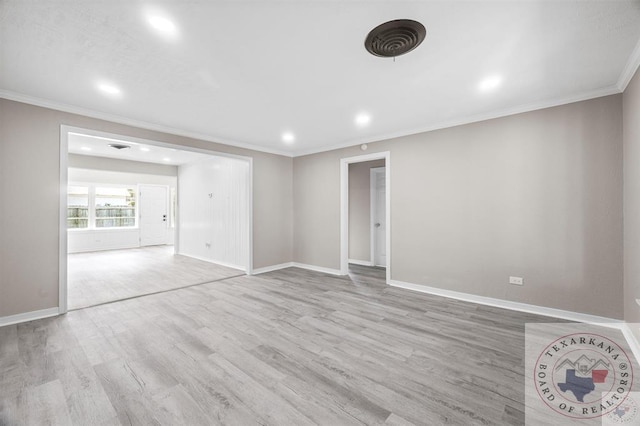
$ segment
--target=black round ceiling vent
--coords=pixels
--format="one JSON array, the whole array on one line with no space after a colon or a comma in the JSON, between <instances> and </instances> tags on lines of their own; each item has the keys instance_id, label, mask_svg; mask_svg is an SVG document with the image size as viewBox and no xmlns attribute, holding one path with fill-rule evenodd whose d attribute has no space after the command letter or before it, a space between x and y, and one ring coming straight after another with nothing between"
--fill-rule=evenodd
<instances>
[{"instance_id":1,"label":"black round ceiling vent","mask_svg":"<svg viewBox=\"0 0 640 426\"><path fill-rule=\"evenodd\" d=\"M396 57L404 54L416 48L425 39L426 33L425 27L420 23L416 21L404 19L386 22L373 29L368 35L365 41L365 47L371 54L381 57Z\"/></svg>"}]
</instances>

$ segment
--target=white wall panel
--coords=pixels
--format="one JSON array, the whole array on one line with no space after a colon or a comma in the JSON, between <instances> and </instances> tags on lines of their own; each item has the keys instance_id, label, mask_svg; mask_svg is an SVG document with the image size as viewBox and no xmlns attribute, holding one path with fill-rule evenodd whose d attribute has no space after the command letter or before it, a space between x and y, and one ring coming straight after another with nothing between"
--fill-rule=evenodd
<instances>
[{"instance_id":1,"label":"white wall panel","mask_svg":"<svg viewBox=\"0 0 640 426\"><path fill-rule=\"evenodd\" d=\"M133 229L116 229L94 230L68 230L68 253L75 253L95 251L134 248L139 247L139 228Z\"/></svg>"},{"instance_id":2,"label":"white wall panel","mask_svg":"<svg viewBox=\"0 0 640 426\"><path fill-rule=\"evenodd\" d=\"M248 201L248 186L249 164L244 161L220 157L213 158L181 166L178 171L179 221L179 250L181 254L243 269L247 267L249 255Z\"/></svg>"}]
</instances>

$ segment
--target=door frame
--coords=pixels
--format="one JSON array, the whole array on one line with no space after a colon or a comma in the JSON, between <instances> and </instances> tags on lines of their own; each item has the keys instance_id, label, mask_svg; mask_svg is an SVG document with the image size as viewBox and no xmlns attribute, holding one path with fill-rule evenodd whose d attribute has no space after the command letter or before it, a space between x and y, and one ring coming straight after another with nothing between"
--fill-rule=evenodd
<instances>
[{"instance_id":1,"label":"door frame","mask_svg":"<svg viewBox=\"0 0 640 426\"><path fill-rule=\"evenodd\" d=\"M386 166L381 167L370 168L370 257L372 266L377 266L375 259L376 245L375 229L377 206L377 180L375 175L382 173ZM386 194L386 180L385 178L385 196Z\"/></svg>"},{"instance_id":2,"label":"door frame","mask_svg":"<svg viewBox=\"0 0 640 426\"><path fill-rule=\"evenodd\" d=\"M115 139L135 143L200 153L215 156L231 158L248 162L247 183L247 215L248 243L247 264L244 272L251 276L253 269L253 158L216 151L140 138L62 124L60 128L59 212L59 271L58 278L59 292L58 313L63 314L68 311L68 271L67 258L68 254L67 225L66 217L67 213L68 159L68 133L79 133L104 138ZM174 248L178 249L179 233L179 213L177 208L176 225L174 232Z\"/></svg>"},{"instance_id":3,"label":"door frame","mask_svg":"<svg viewBox=\"0 0 640 426\"><path fill-rule=\"evenodd\" d=\"M379 152L340 159L340 164L340 268L340 272L343 276L348 274L349 234L349 164L382 159L385 159L385 175L386 183L385 192L386 198L385 202L386 206L386 247L387 255L386 278L386 283L389 284L391 279L392 254L391 248L391 171L390 151Z\"/></svg>"}]
</instances>

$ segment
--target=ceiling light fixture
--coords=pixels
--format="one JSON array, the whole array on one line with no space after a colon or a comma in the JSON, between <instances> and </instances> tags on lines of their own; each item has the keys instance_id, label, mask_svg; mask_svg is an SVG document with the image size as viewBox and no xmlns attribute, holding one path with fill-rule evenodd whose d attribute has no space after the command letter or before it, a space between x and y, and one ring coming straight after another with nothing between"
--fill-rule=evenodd
<instances>
[{"instance_id":1,"label":"ceiling light fixture","mask_svg":"<svg viewBox=\"0 0 640 426\"><path fill-rule=\"evenodd\" d=\"M283 132L282 139L284 143L290 144L294 142L295 140L295 135L291 132L285 132L284 134Z\"/></svg>"},{"instance_id":2,"label":"ceiling light fixture","mask_svg":"<svg viewBox=\"0 0 640 426\"><path fill-rule=\"evenodd\" d=\"M178 34L178 29L175 23L164 14L156 11L151 11L146 13L146 18L147 22L151 28L155 30L159 34L167 38L176 38Z\"/></svg>"},{"instance_id":3,"label":"ceiling light fixture","mask_svg":"<svg viewBox=\"0 0 640 426\"><path fill-rule=\"evenodd\" d=\"M122 95L122 92L120 88L115 85L111 83L105 82L98 82L96 86L101 92L112 97L117 97Z\"/></svg>"},{"instance_id":4,"label":"ceiling light fixture","mask_svg":"<svg viewBox=\"0 0 640 426\"><path fill-rule=\"evenodd\" d=\"M357 115L355 119L355 123L360 127L364 127L368 125L369 124L371 120L371 116L365 113L361 113Z\"/></svg>"},{"instance_id":5,"label":"ceiling light fixture","mask_svg":"<svg viewBox=\"0 0 640 426\"><path fill-rule=\"evenodd\" d=\"M501 77L496 75L497 76L493 76L483 79L478 86L479 90L483 92L487 92L495 89L500 85L502 81Z\"/></svg>"},{"instance_id":6,"label":"ceiling light fixture","mask_svg":"<svg viewBox=\"0 0 640 426\"><path fill-rule=\"evenodd\" d=\"M91 151L91 148L90 147L82 146L84 147L79 148L83 151Z\"/></svg>"},{"instance_id":7,"label":"ceiling light fixture","mask_svg":"<svg viewBox=\"0 0 640 426\"><path fill-rule=\"evenodd\" d=\"M145 147L140 147L140 151L147 152L151 151L150 150L149 148Z\"/></svg>"},{"instance_id":8,"label":"ceiling light fixture","mask_svg":"<svg viewBox=\"0 0 640 426\"><path fill-rule=\"evenodd\" d=\"M162 161L169 162L172 160L170 158L166 157L162 159L164 160Z\"/></svg>"},{"instance_id":9,"label":"ceiling light fixture","mask_svg":"<svg viewBox=\"0 0 640 426\"><path fill-rule=\"evenodd\" d=\"M422 24L416 21L407 19L402 19L398 20L394 20L381 24L370 31L365 40L365 47L369 53L375 56L382 57L396 57L407 53L413 50L423 42L426 36L426 29Z\"/></svg>"}]
</instances>

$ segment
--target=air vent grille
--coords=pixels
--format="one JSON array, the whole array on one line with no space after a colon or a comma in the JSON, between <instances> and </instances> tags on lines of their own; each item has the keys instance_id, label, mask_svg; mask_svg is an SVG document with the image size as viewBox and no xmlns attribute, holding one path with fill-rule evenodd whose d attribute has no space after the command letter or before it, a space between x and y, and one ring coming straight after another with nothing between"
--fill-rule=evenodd
<instances>
[{"instance_id":1,"label":"air vent grille","mask_svg":"<svg viewBox=\"0 0 640 426\"><path fill-rule=\"evenodd\" d=\"M371 54L381 57L396 57L404 54L416 48L425 39L426 33L426 29L421 23L411 20L404 19L390 21L382 24L373 29L368 35L365 41L365 47Z\"/></svg>"},{"instance_id":2,"label":"air vent grille","mask_svg":"<svg viewBox=\"0 0 640 426\"><path fill-rule=\"evenodd\" d=\"M124 144L120 144L114 143L116 144L109 144L109 146L115 149L117 149L119 150L131 148L131 146L129 145Z\"/></svg>"}]
</instances>

